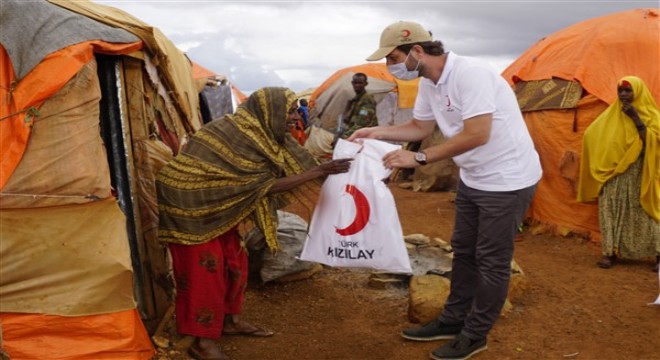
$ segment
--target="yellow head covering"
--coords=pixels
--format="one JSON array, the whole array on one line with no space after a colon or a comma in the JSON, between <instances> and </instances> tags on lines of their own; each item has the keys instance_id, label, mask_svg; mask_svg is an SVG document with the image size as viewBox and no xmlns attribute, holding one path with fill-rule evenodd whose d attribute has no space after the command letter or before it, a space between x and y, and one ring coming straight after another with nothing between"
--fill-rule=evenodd
<instances>
[{"instance_id":1,"label":"yellow head covering","mask_svg":"<svg viewBox=\"0 0 660 360\"><path fill-rule=\"evenodd\" d=\"M613 177L626 171L638 158L641 152L645 150L641 183L640 203L643 209L656 221L660 221L660 112L652 95L642 80L634 76L627 76L618 81L620 86L625 80L632 85L634 99L631 104L636 110L641 120L646 125L645 149L633 120L622 111L623 102L617 98L586 130L583 139L579 182L577 200L584 202L596 200L604 183Z\"/></svg>"}]
</instances>

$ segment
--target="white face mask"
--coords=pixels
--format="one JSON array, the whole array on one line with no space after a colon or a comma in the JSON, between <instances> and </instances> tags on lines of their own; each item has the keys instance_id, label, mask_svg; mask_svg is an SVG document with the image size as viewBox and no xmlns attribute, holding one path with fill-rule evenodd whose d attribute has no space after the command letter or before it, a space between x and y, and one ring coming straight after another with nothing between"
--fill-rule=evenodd
<instances>
[{"instance_id":1,"label":"white face mask","mask_svg":"<svg viewBox=\"0 0 660 360\"><path fill-rule=\"evenodd\" d=\"M403 80L411 80L420 76L418 70L420 62L417 59L417 64L414 70L411 71L407 69L406 64L405 66L407 60L410 55L410 51L406 58L403 62L391 65L387 67L391 75L398 79Z\"/></svg>"}]
</instances>

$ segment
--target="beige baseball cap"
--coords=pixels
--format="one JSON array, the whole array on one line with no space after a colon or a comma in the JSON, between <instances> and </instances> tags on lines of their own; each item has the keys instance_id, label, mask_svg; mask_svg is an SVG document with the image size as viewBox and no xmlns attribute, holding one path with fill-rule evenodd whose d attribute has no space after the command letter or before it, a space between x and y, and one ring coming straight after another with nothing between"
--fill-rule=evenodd
<instances>
[{"instance_id":1,"label":"beige baseball cap","mask_svg":"<svg viewBox=\"0 0 660 360\"><path fill-rule=\"evenodd\" d=\"M432 35L419 24L414 22L400 21L387 26L381 34L379 49L366 59L368 61L377 61L387 56L397 47L401 45L411 44L423 42L432 41Z\"/></svg>"}]
</instances>

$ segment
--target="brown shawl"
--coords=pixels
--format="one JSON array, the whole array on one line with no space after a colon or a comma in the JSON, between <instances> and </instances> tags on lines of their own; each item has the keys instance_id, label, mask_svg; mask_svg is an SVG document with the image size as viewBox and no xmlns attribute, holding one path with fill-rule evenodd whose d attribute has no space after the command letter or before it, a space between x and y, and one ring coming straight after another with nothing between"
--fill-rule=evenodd
<instances>
[{"instance_id":1,"label":"brown shawl","mask_svg":"<svg viewBox=\"0 0 660 360\"><path fill-rule=\"evenodd\" d=\"M183 244L197 244L209 241L250 217L263 232L268 246L272 249L277 249L277 209L285 205L287 200L300 199L313 190L307 183L289 192L268 195L269 189L278 178L299 174L317 165L313 157L292 138L285 127L288 111L296 99L295 93L285 88L264 88L255 92L238 109L236 113L207 124L194 134L186 148L162 169L157 178L157 188L159 207L159 241Z\"/></svg>"}]
</instances>

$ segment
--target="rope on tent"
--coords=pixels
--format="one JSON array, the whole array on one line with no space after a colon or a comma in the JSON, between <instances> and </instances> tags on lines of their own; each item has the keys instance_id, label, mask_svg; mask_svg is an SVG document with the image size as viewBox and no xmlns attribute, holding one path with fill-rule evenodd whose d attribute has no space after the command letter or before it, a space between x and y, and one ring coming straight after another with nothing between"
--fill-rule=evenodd
<instances>
[{"instance_id":1,"label":"rope on tent","mask_svg":"<svg viewBox=\"0 0 660 360\"><path fill-rule=\"evenodd\" d=\"M36 107L32 106L31 106L26 109L25 109L12 113L0 118L0 121L10 118L21 113L26 112L25 123L31 123L33 119L34 118L40 116L40 112L39 111Z\"/></svg>"}]
</instances>

